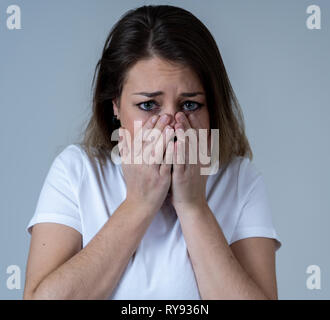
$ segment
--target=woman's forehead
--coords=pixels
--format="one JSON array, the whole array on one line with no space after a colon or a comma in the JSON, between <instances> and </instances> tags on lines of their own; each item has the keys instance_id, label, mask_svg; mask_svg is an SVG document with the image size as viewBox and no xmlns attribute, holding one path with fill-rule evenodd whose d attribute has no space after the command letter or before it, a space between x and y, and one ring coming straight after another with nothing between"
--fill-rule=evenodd
<instances>
[{"instance_id":1,"label":"woman's forehead","mask_svg":"<svg viewBox=\"0 0 330 320\"><path fill-rule=\"evenodd\" d=\"M171 91L177 91L177 93L203 91L202 86L198 78L191 68L184 66L171 64L161 59L155 58L138 61L128 72L125 83L127 93L134 94L137 92L156 92L160 91L164 92Z\"/></svg>"}]
</instances>

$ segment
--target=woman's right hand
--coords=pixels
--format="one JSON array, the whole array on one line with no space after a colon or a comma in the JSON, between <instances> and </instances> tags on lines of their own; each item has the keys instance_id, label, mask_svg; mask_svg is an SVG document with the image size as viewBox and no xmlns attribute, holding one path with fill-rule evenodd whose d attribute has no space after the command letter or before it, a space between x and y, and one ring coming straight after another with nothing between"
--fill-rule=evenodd
<instances>
[{"instance_id":1,"label":"woman's right hand","mask_svg":"<svg viewBox=\"0 0 330 320\"><path fill-rule=\"evenodd\" d=\"M166 197L171 184L171 169L173 161L174 143L172 139L174 135L174 129L167 125L170 121L171 115L163 115L162 117L156 116L149 118L138 132L134 139L129 139L128 136L130 134L128 130L122 127L119 130L119 134L122 138L119 143L122 169L127 189L126 201L138 206L148 206L148 209L155 213L160 209ZM137 137L143 137L141 142ZM135 161L140 156L140 162ZM152 122L153 117L155 122Z\"/></svg>"}]
</instances>

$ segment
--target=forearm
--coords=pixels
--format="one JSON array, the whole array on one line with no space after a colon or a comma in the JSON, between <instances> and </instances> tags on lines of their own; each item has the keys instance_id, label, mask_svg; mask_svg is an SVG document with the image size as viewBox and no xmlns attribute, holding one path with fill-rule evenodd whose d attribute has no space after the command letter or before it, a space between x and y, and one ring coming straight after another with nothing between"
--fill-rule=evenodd
<instances>
[{"instance_id":1,"label":"forearm","mask_svg":"<svg viewBox=\"0 0 330 320\"><path fill-rule=\"evenodd\" d=\"M194 271L202 299L267 299L267 297L241 266L233 254L219 225L208 205L202 207L198 207L182 210L182 214L178 213L182 229Z\"/></svg>"},{"instance_id":2,"label":"forearm","mask_svg":"<svg viewBox=\"0 0 330 320\"><path fill-rule=\"evenodd\" d=\"M109 296L116 286L130 258L138 246L153 217L153 213L140 206L136 206L124 201L90 242L79 252L46 277L38 286L32 295L31 299L104 299Z\"/></svg>"}]
</instances>

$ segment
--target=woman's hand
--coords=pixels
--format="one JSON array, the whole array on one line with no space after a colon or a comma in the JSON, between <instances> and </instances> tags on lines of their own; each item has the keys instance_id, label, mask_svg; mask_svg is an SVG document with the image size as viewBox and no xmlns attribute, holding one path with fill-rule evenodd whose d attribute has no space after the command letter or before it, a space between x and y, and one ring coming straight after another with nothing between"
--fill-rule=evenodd
<instances>
[{"instance_id":1,"label":"woman's hand","mask_svg":"<svg viewBox=\"0 0 330 320\"><path fill-rule=\"evenodd\" d=\"M206 195L206 184L208 175L201 175L201 169L203 166L200 161L199 156L199 148L201 148L198 131L201 127L198 118L193 113L189 115L189 120L182 111L175 116L178 121L175 125L175 132L177 136L177 140L175 143L173 159L174 159L170 200L176 210L178 215L182 212L189 211L189 208L196 206L203 206L207 204ZM188 129L196 135L196 143L190 139L185 138L184 134ZM202 150L206 150L207 154L209 154L209 144L210 142L209 135L207 135L207 146L203 146ZM191 150L194 157L194 164L189 154L189 150Z\"/></svg>"},{"instance_id":2,"label":"woman's hand","mask_svg":"<svg viewBox=\"0 0 330 320\"><path fill-rule=\"evenodd\" d=\"M122 138L119 143L119 150L122 145L121 160L122 158L122 168L127 189L126 201L130 202L137 206L146 206L156 213L162 205L167 195L171 182L171 163L173 158L174 146L174 142L170 140L174 135L174 129L167 125L170 121L171 115L163 115L162 117L156 116L149 118L137 133L132 142L129 138L129 131L121 126L119 133ZM162 160L165 157L170 160L166 163ZM166 128L171 129L166 134ZM151 121L155 117L155 123Z\"/></svg>"}]
</instances>

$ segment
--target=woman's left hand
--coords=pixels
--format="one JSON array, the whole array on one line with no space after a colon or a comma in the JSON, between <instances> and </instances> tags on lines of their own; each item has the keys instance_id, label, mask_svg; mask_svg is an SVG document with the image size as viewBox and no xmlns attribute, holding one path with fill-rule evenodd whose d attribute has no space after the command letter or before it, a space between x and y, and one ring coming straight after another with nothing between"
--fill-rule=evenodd
<instances>
[{"instance_id":1,"label":"woman's left hand","mask_svg":"<svg viewBox=\"0 0 330 320\"><path fill-rule=\"evenodd\" d=\"M179 112L176 116L177 123L175 125L175 131L177 136L177 140L175 143L173 165L172 179L170 191L170 201L176 210L178 215L185 212L189 211L189 208L207 205L206 194L206 184L208 175L201 175L201 169L203 166L200 161L199 154L199 148L201 148L199 138L199 133L198 129L202 129L198 119L192 112L187 118L183 112ZM188 138L183 134L189 130L191 136L195 135L196 139ZM209 134L207 134L207 152L209 155ZM205 150L205 146L202 146L201 150ZM191 153L192 157L189 156L189 149Z\"/></svg>"}]
</instances>

